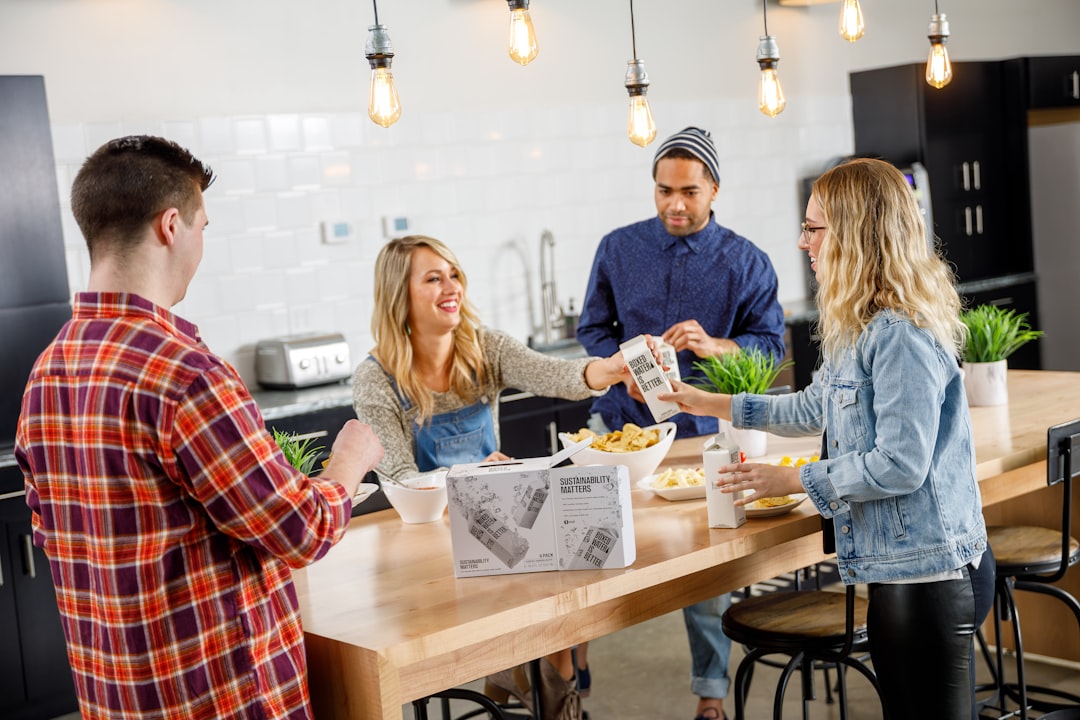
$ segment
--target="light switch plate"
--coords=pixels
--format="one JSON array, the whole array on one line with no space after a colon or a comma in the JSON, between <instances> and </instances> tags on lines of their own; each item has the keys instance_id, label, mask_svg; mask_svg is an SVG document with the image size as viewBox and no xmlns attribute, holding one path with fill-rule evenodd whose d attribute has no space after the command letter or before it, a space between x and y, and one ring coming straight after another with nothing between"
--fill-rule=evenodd
<instances>
[{"instance_id":1,"label":"light switch plate","mask_svg":"<svg viewBox=\"0 0 1080 720\"><path fill-rule=\"evenodd\" d=\"M321 222L321 232L323 244L343 244L352 242L355 237L355 230L351 222L343 220L329 220Z\"/></svg>"}]
</instances>

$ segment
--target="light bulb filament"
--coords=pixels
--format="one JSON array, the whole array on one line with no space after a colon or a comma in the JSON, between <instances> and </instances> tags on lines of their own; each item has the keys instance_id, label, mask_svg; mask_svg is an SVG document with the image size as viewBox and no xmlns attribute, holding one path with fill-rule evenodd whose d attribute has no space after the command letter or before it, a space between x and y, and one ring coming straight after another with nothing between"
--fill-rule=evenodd
<instances>
[{"instance_id":1,"label":"light bulb filament","mask_svg":"<svg viewBox=\"0 0 1080 720\"><path fill-rule=\"evenodd\" d=\"M655 139L657 131L654 119L647 98L644 94L630 96L627 131L628 137L633 143L641 147L645 147Z\"/></svg>"},{"instance_id":2,"label":"light bulb filament","mask_svg":"<svg viewBox=\"0 0 1080 720\"><path fill-rule=\"evenodd\" d=\"M376 67L372 69L369 97L368 113L371 120L382 127L389 127L401 117L401 109L400 102L393 76L389 67Z\"/></svg>"},{"instance_id":3,"label":"light bulb filament","mask_svg":"<svg viewBox=\"0 0 1080 720\"><path fill-rule=\"evenodd\" d=\"M524 8L517 8L512 10L509 31L508 53L511 59L524 66L535 59L538 53L538 45L534 27L528 10Z\"/></svg>"},{"instance_id":4,"label":"light bulb filament","mask_svg":"<svg viewBox=\"0 0 1080 720\"><path fill-rule=\"evenodd\" d=\"M863 16L859 2L859 0L844 0L842 5L839 23L839 31L841 36L850 42L854 42L863 36L865 29L865 25Z\"/></svg>"}]
</instances>

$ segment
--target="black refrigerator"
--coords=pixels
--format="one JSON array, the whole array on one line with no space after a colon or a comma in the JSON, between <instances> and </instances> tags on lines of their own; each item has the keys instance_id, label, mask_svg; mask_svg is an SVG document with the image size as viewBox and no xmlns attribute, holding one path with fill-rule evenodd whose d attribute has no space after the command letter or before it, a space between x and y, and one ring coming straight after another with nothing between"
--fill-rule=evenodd
<instances>
[{"instance_id":1,"label":"black refrigerator","mask_svg":"<svg viewBox=\"0 0 1080 720\"><path fill-rule=\"evenodd\" d=\"M0 717L10 720L49 718L78 709L47 558L41 550L33 546L29 510L25 502L22 476L12 453L21 399L27 378L34 361L71 314L57 181L43 77L37 76L0 76L0 172L5 188L0 195L0 463Z\"/></svg>"}]
</instances>

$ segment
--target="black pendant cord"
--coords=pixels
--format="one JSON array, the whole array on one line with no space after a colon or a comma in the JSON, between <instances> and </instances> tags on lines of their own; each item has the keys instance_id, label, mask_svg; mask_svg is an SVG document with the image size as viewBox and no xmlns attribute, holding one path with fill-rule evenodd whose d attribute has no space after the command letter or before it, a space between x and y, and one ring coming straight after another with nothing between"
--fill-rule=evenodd
<instances>
[{"instance_id":1,"label":"black pendant cord","mask_svg":"<svg viewBox=\"0 0 1080 720\"><path fill-rule=\"evenodd\" d=\"M636 36L633 7L633 0L630 0L630 13L632 37L632 52L634 61L637 62L636 47Z\"/></svg>"},{"instance_id":2,"label":"black pendant cord","mask_svg":"<svg viewBox=\"0 0 1080 720\"><path fill-rule=\"evenodd\" d=\"M764 33L768 37L767 14L767 8L768 0L763 0L763 11Z\"/></svg>"},{"instance_id":3,"label":"black pendant cord","mask_svg":"<svg viewBox=\"0 0 1080 720\"><path fill-rule=\"evenodd\" d=\"M374 24L377 25L379 24L378 17L377 4L377 0L373 0L374 20Z\"/></svg>"}]
</instances>

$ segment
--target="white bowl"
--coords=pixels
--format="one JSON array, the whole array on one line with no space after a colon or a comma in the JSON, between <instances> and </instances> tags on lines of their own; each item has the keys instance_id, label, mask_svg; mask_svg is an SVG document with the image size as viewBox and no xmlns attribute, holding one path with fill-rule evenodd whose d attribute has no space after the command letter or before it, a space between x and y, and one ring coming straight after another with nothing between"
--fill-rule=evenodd
<instances>
[{"instance_id":1,"label":"white bowl","mask_svg":"<svg viewBox=\"0 0 1080 720\"><path fill-rule=\"evenodd\" d=\"M382 489L404 523L416 524L436 521L441 518L447 506L446 471L444 470L398 481L406 487L387 481L382 481Z\"/></svg>"},{"instance_id":2,"label":"white bowl","mask_svg":"<svg viewBox=\"0 0 1080 720\"><path fill-rule=\"evenodd\" d=\"M645 430L655 428L660 430L660 439L658 443L642 450L623 453L609 452L587 447L579 451L570 457L571 462L576 466L595 465L627 465L629 472L630 483L634 484L653 473L665 457L675 439L676 425L672 422L665 422L644 427ZM560 433L559 437L564 447L574 443L567 433Z\"/></svg>"}]
</instances>

